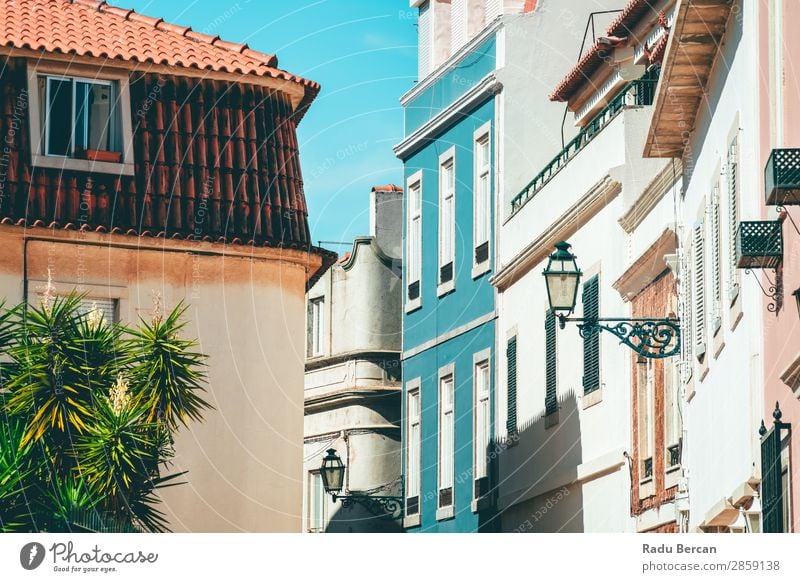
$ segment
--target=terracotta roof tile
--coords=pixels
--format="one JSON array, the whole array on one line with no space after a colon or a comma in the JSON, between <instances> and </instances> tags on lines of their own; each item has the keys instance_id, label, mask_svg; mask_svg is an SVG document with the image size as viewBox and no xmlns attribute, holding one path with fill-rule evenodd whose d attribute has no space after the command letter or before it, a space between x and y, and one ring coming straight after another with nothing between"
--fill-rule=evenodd
<instances>
[{"instance_id":1,"label":"terracotta roof tile","mask_svg":"<svg viewBox=\"0 0 800 582\"><path fill-rule=\"evenodd\" d=\"M549 97L553 101L568 101L579 87L583 85L596 70L604 60L607 51L612 48L608 45L595 42L591 48L583 55L575 66L556 87ZM630 0L610 24L606 31L607 37L625 40L632 34L632 29L649 13L656 14L654 7L661 0Z\"/></svg>"},{"instance_id":2,"label":"terracotta roof tile","mask_svg":"<svg viewBox=\"0 0 800 582\"><path fill-rule=\"evenodd\" d=\"M320 89L318 84L278 69L276 55L260 53L243 44L230 42L177 25L165 22L162 18L146 16L129 9L110 6L102 0L0 0L0 45L35 50L133 61L283 79L303 85L315 94Z\"/></svg>"},{"instance_id":3,"label":"terracotta roof tile","mask_svg":"<svg viewBox=\"0 0 800 582\"><path fill-rule=\"evenodd\" d=\"M400 186L393 184L389 184L387 185L377 186L373 186L372 189L373 192L379 191L380 192L401 192L404 190Z\"/></svg>"}]
</instances>

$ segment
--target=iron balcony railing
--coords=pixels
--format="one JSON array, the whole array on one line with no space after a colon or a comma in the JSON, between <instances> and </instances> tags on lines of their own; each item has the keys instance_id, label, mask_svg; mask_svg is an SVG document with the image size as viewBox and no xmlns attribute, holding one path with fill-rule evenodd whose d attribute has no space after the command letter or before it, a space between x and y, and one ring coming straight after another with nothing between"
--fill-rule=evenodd
<instances>
[{"instance_id":1,"label":"iron balcony railing","mask_svg":"<svg viewBox=\"0 0 800 582\"><path fill-rule=\"evenodd\" d=\"M568 143L511 202L511 214L516 213L528 199L532 197L540 190L581 150L626 107L653 105L658 78L642 78L629 84Z\"/></svg>"},{"instance_id":2,"label":"iron balcony railing","mask_svg":"<svg viewBox=\"0 0 800 582\"><path fill-rule=\"evenodd\" d=\"M765 193L767 205L793 205L800 204L800 149L773 149L765 168Z\"/></svg>"}]
</instances>

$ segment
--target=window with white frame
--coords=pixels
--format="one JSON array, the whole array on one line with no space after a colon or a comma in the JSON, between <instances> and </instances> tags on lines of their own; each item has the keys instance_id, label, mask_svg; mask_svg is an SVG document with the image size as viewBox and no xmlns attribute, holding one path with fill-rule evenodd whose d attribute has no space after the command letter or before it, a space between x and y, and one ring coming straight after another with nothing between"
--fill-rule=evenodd
<instances>
[{"instance_id":1,"label":"window with white frame","mask_svg":"<svg viewBox=\"0 0 800 582\"><path fill-rule=\"evenodd\" d=\"M713 189L708 211L711 270L710 274L711 280L711 331L713 335L721 328L722 314L722 272L721 239L719 188L718 182Z\"/></svg>"},{"instance_id":2,"label":"window with white frame","mask_svg":"<svg viewBox=\"0 0 800 582\"><path fill-rule=\"evenodd\" d=\"M438 471L438 508L443 508L452 506L454 502L454 437L455 433L454 426L454 376L451 369L446 375L440 377L439 382L439 438Z\"/></svg>"},{"instance_id":3,"label":"window with white frame","mask_svg":"<svg viewBox=\"0 0 800 582\"><path fill-rule=\"evenodd\" d=\"M311 533L324 533L326 525L326 503L324 485L320 471L312 471L308 473L308 485L307 489L308 493L307 504L307 531Z\"/></svg>"},{"instance_id":4,"label":"window with white frame","mask_svg":"<svg viewBox=\"0 0 800 582\"><path fill-rule=\"evenodd\" d=\"M475 139L474 147L475 159L474 210L474 265L480 265L489 261L489 244L491 229L491 171L490 138L487 130Z\"/></svg>"},{"instance_id":5,"label":"window with white frame","mask_svg":"<svg viewBox=\"0 0 800 582\"><path fill-rule=\"evenodd\" d=\"M680 449L681 427L679 385L677 380L679 375L675 369L676 365L673 357L664 361L664 414L665 456L666 460L665 465L667 470L680 464Z\"/></svg>"},{"instance_id":6,"label":"window with white frame","mask_svg":"<svg viewBox=\"0 0 800 582\"><path fill-rule=\"evenodd\" d=\"M421 408L419 379L414 382L408 384L406 418L406 429L407 433L406 448L405 505L405 512L407 516L420 514L421 454Z\"/></svg>"},{"instance_id":7,"label":"window with white frame","mask_svg":"<svg viewBox=\"0 0 800 582\"><path fill-rule=\"evenodd\" d=\"M655 365L654 360L640 356L636 365L637 369L637 399L638 433L638 446L640 463L639 480L645 481L653 478L654 444L654 437Z\"/></svg>"},{"instance_id":8,"label":"window with white frame","mask_svg":"<svg viewBox=\"0 0 800 582\"><path fill-rule=\"evenodd\" d=\"M440 161L439 180L440 203L439 208L439 283L444 284L452 282L454 277L455 242L455 164L454 153L449 153Z\"/></svg>"},{"instance_id":9,"label":"window with white frame","mask_svg":"<svg viewBox=\"0 0 800 582\"><path fill-rule=\"evenodd\" d=\"M484 359L475 363L474 376L474 396L475 400L474 417L475 432L474 441L474 498L479 499L488 493L488 449L490 445L491 431L490 388L490 368L488 359Z\"/></svg>"},{"instance_id":10,"label":"window with white frame","mask_svg":"<svg viewBox=\"0 0 800 582\"><path fill-rule=\"evenodd\" d=\"M694 226L692 246L693 266L693 300L694 314L692 327L694 335L692 339L694 346L694 354L698 359L702 359L706 351L706 271L704 220L700 219Z\"/></svg>"},{"instance_id":11,"label":"window with white frame","mask_svg":"<svg viewBox=\"0 0 800 582\"><path fill-rule=\"evenodd\" d=\"M736 239L738 231L740 218L739 197L739 166L738 162L739 152L738 137L734 137L728 148L726 169L727 177L728 211L727 217L728 221L728 292L729 300L733 303L739 293L740 281L740 275L737 267L736 246Z\"/></svg>"},{"instance_id":12,"label":"window with white frame","mask_svg":"<svg viewBox=\"0 0 800 582\"><path fill-rule=\"evenodd\" d=\"M309 300L308 320L309 318L308 352L308 356L312 357L322 355L324 351L324 296Z\"/></svg>"},{"instance_id":13,"label":"window with white frame","mask_svg":"<svg viewBox=\"0 0 800 582\"><path fill-rule=\"evenodd\" d=\"M407 301L418 301L420 296L422 253L422 204L421 175L415 175L414 179L409 182L407 201L407 262L406 270L407 276Z\"/></svg>"},{"instance_id":14,"label":"window with white frame","mask_svg":"<svg viewBox=\"0 0 800 582\"><path fill-rule=\"evenodd\" d=\"M103 161L120 162L122 158L122 140L116 81L52 75L40 75L38 80L41 103L41 127L43 135L42 153L47 156L56 156Z\"/></svg>"}]
</instances>

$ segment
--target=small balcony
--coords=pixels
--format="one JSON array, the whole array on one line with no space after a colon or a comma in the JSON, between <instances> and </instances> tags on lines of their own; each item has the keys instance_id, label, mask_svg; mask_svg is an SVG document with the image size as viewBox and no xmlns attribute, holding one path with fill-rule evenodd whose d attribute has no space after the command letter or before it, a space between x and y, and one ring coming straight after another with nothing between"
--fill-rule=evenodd
<instances>
[{"instance_id":1,"label":"small balcony","mask_svg":"<svg viewBox=\"0 0 800 582\"><path fill-rule=\"evenodd\" d=\"M782 222L777 220L768 221L741 221L736 237L737 257L737 267L745 269L761 269L776 268L781 261L783 255Z\"/></svg>"},{"instance_id":2,"label":"small balcony","mask_svg":"<svg viewBox=\"0 0 800 582\"><path fill-rule=\"evenodd\" d=\"M765 188L766 204L778 206L791 205L800 205L800 149L773 149L765 169Z\"/></svg>"},{"instance_id":3,"label":"small balcony","mask_svg":"<svg viewBox=\"0 0 800 582\"><path fill-rule=\"evenodd\" d=\"M627 108L649 106L653 104L658 78L651 78L647 77L632 82L623 89L587 124L579 132L533 179L511 202L511 215L515 214L522 206L540 190L581 151L607 126L611 123L621 111Z\"/></svg>"}]
</instances>

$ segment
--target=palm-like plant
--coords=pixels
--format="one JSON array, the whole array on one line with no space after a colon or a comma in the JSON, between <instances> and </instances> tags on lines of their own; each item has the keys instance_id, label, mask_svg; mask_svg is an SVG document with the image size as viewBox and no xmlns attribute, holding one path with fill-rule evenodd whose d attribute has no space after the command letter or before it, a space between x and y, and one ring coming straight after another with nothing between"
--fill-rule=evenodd
<instances>
[{"instance_id":1,"label":"palm-like plant","mask_svg":"<svg viewBox=\"0 0 800 582\"><path fill-rule=\"evenodd\" d=\"M106 325L95 310L83 314L80 296L72 295L32 307L24 305L0 312L0 350L10 361L0 367L0 490L0 531L129 531L134 530L165 531L168 525L165 516L158 508L157 489L173 485L181 474L162 475L172 457L173 431L190 420L201 420L203 409L210 407L199 394L203 389L205 356L192 350L197 342L179 338L185 306L179 305L164 319L155 316L152 323L143 321L138 329L129 329L117 324Z\"/></svg>"}]
</instances>

